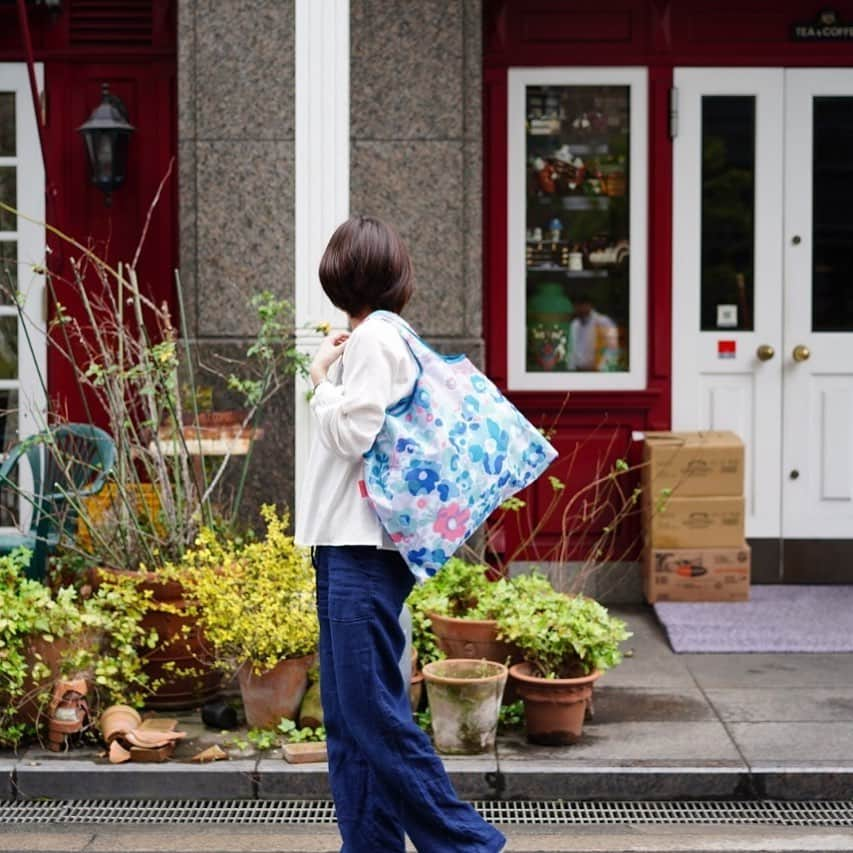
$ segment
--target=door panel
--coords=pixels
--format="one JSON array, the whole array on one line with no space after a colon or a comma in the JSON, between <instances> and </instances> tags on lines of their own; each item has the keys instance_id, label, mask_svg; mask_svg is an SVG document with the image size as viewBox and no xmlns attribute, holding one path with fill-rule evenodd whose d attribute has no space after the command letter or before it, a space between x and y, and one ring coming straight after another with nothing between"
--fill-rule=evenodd
<instances>
[{"instance_id":1,"label":"door panel","mask_svg":"<svg viewBox=\"0 0 853 853\"><path fill-rule=\"evenodd\" d=\"M689 68L674 71L678 97L678 135L674 141L673 284L673 429L732 429L740 435L746 446L747 536L769 537L780 536L781 432L782 257L779 247L782 231L782 191L783 73L776 69ZM763 361L757 356L761 346L773 347L773 357Z\"/></svg>"},{"instance_id":2,"label":"door panel","mask_svg":"<svg viewBox=\"0 0 853 853\"><path fill-rule=\"evenodd\" d=\"M785 71L786 113L785 154L786 161L785 254L784 461L783 532L789 538L850 538L853 534L853 204L853 71L846 69Z\"/></svg>"}]
</instances>

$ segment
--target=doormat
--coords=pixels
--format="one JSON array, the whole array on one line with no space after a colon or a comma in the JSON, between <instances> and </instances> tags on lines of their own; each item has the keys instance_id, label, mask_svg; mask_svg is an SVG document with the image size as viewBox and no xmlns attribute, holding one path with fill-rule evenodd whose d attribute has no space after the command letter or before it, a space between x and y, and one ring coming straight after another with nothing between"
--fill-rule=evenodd
<instances>
[{"instance_id":1,"label":"doormat","mask_svg":"<svg viewBox=\"0 0 853 853\"><path fill-rule=\"evenodd\" d=\"M676 653L853 652L853 586L807 585L761 585L751 587L749 602L696 603L692 602L659 602L653 605L658 618L665 629L672 648Z\"/></svg>"}]
</instances>

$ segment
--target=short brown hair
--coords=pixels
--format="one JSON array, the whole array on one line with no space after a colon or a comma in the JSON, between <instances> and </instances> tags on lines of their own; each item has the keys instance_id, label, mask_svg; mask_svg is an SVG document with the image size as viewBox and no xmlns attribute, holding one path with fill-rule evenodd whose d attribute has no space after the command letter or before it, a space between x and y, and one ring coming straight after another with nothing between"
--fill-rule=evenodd
<instances>
[{"instance_id":1,"label":"short brown hair","mask_svg":"<svg viewBox=\"0 0 853 853\"><path fill-rule=\"evenodd\" d=\"M335 230L320 262L319 275L323 289L334 305L351 316L359 316L366 312L380 309L400 313L411 297L414 285L411 257L403 241L391 226L374 217L366 216L353 216Z\"/></svg>"}]
</instances>

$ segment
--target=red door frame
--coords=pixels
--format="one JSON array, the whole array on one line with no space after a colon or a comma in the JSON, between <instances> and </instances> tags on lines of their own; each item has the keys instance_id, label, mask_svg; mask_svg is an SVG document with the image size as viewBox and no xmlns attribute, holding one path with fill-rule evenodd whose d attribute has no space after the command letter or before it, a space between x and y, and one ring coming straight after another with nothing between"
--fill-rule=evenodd
<instances>
[{"instance_id":1,"label":"red door frame","mask_svg":"<svg viewBox=\"0 0 853 853\"><path fill-rule=\"evenodd\" d=\"M509 67L588 66L645 66L649 72L649 103L648 376L645 390L617 392L573 392L567 402L561 393L512 392L513 401L533 420L555 427L554 443L564 456L581 444L583 456L596 456L603 468L622 455L635 462L638 446L631 443L632 431L668 429L671 423L672 143L669 134L669 95L676 66L840 67L853 65L853 42L793 42L790 37L792 24L815 21L816 6L803 0L577 0L484 0L483 103L484 196L483 201L484 321L488 372L504 390L507 383L507 72ZM550 500L550 486L540 481L526 495L536 519ZM591 475L590 465L581 465L568 475L568 491L583 487ZM639 523L636 519L624 526L620 544L629 549L638 541ZM842 22L853 22L853 0L832 4ZM560 530L553 528L540 537L540 546L547 549L560 537ZM574 556L583 556L592 539L589 531L578 541Z\"/></svg>"}]
</instances>

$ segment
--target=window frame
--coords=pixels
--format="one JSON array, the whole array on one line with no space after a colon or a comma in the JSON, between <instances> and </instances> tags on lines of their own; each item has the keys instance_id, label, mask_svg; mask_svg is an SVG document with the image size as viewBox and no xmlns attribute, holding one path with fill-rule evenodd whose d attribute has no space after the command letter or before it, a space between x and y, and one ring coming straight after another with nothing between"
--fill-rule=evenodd
<instances>
[{"instance_id":1,"label":"window frame","mask_svg":"<svg viewBox=\"0 0 853 853\"><path fill-rule=\"evenodd\" d=\"M647 387L648 214L648 69L644 67L567 67L508 68L507 173L507 375L509 391L596 391L641 390ZM629 370L620 372L544 372L528 370L526 360L526 262L525 258L527 205L526 190L527 180L526 87L542 85L569 86L624 86L629 88L630 131L629 144L629 201L630 230L629 283Z\"/></svg>"}]
</instances>

